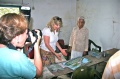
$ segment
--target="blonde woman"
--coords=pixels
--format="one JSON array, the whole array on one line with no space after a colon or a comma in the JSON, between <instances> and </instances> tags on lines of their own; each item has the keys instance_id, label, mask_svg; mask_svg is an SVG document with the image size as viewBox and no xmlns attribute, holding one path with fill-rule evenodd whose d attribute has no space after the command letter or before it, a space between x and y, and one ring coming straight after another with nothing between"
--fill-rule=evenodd
<instances>
[{"instance_id":1,"label":"blonde woman","mask_svg":"<svg viewBox=\"0 0 120 79\"><path fill-rule=\"evenodd\" d=\"M55 52L56 48L57 45L58 48L64 56L67 56L67 54L64 49L62 49L57 41L58 41L58 35L60 28L61 26L62 28L62 19L60 17L56 16L55 16L53 17L52 17L50 21L49 21L47 25L42 31L43 37L42 36L42 41L40 47L41 45L41 51L42 57L43 65L49 65L55 63L55 55L59 61L60 59L61 61L61 55Z\"/></svg>"}]
</instances>

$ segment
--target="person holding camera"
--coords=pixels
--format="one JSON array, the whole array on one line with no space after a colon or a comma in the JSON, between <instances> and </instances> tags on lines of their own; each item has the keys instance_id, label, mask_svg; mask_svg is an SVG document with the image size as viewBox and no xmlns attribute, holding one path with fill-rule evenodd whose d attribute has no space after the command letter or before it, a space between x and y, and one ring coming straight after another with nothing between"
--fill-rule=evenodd
<instances>
[{"instance_id":1,"label":"person holding camera","mask_svg":"<svg viewBox=\"0 0 120 79\"><path fill-rule=\"evenodd\" d=\"M62 49L57 41L58 41L58 35L60 28L61 26L62 28L62 19L60 17L56 16L55 16L53 17L52 17L50 21L49 21L47 25L42 31L42 36L43 34L42 39L40 47L41 45L41 52L43 64L45 67L45 65L49 65L55 63L55 56L56 56L58 60L62 60L61 57L61 55L59 53L55 52L56 48L57 45L58 48L64 56L67 56L67 54L65 50L66 49Z\"/></svg>"},{"instance_id":2,"label":"person holding camera","mask_svg":"<svg viewBox=\"0 0 120 79\"><path fill-rule=\"evenodd\" d=\"M33 79L35 77L40 77L42 73L42 64L40 52L39 45L41 37L39 34L40 33L37 29L36 31L38 38L34 45L34 63L31 62L27 56L23 53L17 50L17 48L23 48L25 44L26 40L28 36L27 32L28 30L28 23L26 19L23 14L19 13L21 14L12 13L8 13L4 15L0 18L0 65L0 79ZM32 43L33 42L35 41L35 37L33 35L31 31L30 34Z\"/></svg>"}]
</instances>

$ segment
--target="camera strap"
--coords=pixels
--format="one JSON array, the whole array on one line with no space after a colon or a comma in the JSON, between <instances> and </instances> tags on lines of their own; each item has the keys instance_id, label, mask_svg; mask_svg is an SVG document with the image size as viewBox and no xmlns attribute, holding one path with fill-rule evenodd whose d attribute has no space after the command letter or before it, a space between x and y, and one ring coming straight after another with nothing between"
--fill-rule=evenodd
<instances>
[{"instance_id":1,"label":"camera strap","mask_svg":"<svg viewBox=\"0 0 120 79\"><path fill-rule=\"evenodd\" d=\"M25 53L27 57L28 55L32 50L34 46L34 45L37 41L37 36L36 39L34 43L32 43L32 45L27 49L29 50ZM12 46L14 45L10 43L6 46L10 49L16 50L18 49L14 46Z\"/></svg>"},{"instance_id":2,"label":"camera strap","mask_svg":"<svg viewBox=\"0 0 120 79\"><path fill-rule=\"evenodd\" d=\"M27 57L28 55L32 50L34 46L34 45L37 41L38 38L36 36L36 39L34 43L32 43L32 45L27 49L29 50L25 53Z\"/></svg>"},{"instance_id":3,"label":"camera strap","mask_svg":"<svg viewBox=\"0 0 120 79\"><path fill-rule=\"evenodd\" d=\"M17 50L17 48L13 46L14 45L10 43L6 46L10 49Z\"/></svg>"},{"instance_id":4,"label":"camera strap","mask_svg":"<svg viewBox=\"0 0 120 79\"><path fill-rule=\"evenodd\" d=\"M24 54L26 54L27 57L28 55L31 51L32 51L33 47L29 47L28 51Z\"/></svg>"},{"instance_id":5,"label":"camera strap","mask_svg":"<svg viewBox=\"0 0 120 79\"><path fill-rule=\"evenodd\" d=\"M28 51L25 53L27 57L28 55L31 52L34 46L35 43L37 42L38 37L36 33L35 30L33 30L31 31L33 33L33 35L36 39L34 43L32 43L32 45L28 48ZM38 29L40 31L40 34L39 35L42 37L42 31L40 29ZM27 40L28 42L31 42L31 38L29 38L29 41ZM28 29L28 33L30 31L30 29ZM30 36L27 36L30 37ZM29 34L28 35L29 35Z\"/></svg>"}]
</instances>

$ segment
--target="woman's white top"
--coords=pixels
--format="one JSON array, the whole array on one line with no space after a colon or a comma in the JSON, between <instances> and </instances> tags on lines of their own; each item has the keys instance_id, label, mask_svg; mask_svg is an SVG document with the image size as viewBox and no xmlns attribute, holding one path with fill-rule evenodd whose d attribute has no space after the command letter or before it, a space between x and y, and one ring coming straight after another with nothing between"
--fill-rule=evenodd
<instances>
[{"instance_id":1,"label":"woman's white top","mask_svg":"<svg viewBox=\"0 0 120 79\"><path fill-rule=\"evenodd\" d=\"M55 33L50 31L50 28L46 27L42 30L42 39L40 47L41 45L41 49L48 51L50 51L45 45L43 36L44 37L45 36L49 36L50 38L49 42L51 47L55 50L54 51L56 50L56 43L58 40L58 32L55 31Z\"/></svg>"}]
</instances>

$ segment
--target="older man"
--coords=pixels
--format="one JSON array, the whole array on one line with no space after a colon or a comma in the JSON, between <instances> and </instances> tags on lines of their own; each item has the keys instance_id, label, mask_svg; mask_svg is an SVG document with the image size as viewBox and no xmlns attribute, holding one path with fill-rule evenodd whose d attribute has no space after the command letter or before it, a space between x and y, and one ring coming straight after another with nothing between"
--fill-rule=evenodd
<instances>
[{"instance_id":1,"label":"older man","mask_svg":"<svg viewBox=\"0 0 120 79\"><path fill-rule=\"evenodd\" d=\"M85 22L84 17L79 17L77 21L77 26L73 28L70 38L69 43L69 45L71 49L71 60L73 58L77 58L75 57L86 55L86 53L88 50L88 38L89 32L87 28L85 27L84 26Z\"/></svg>"}]
</instances>

